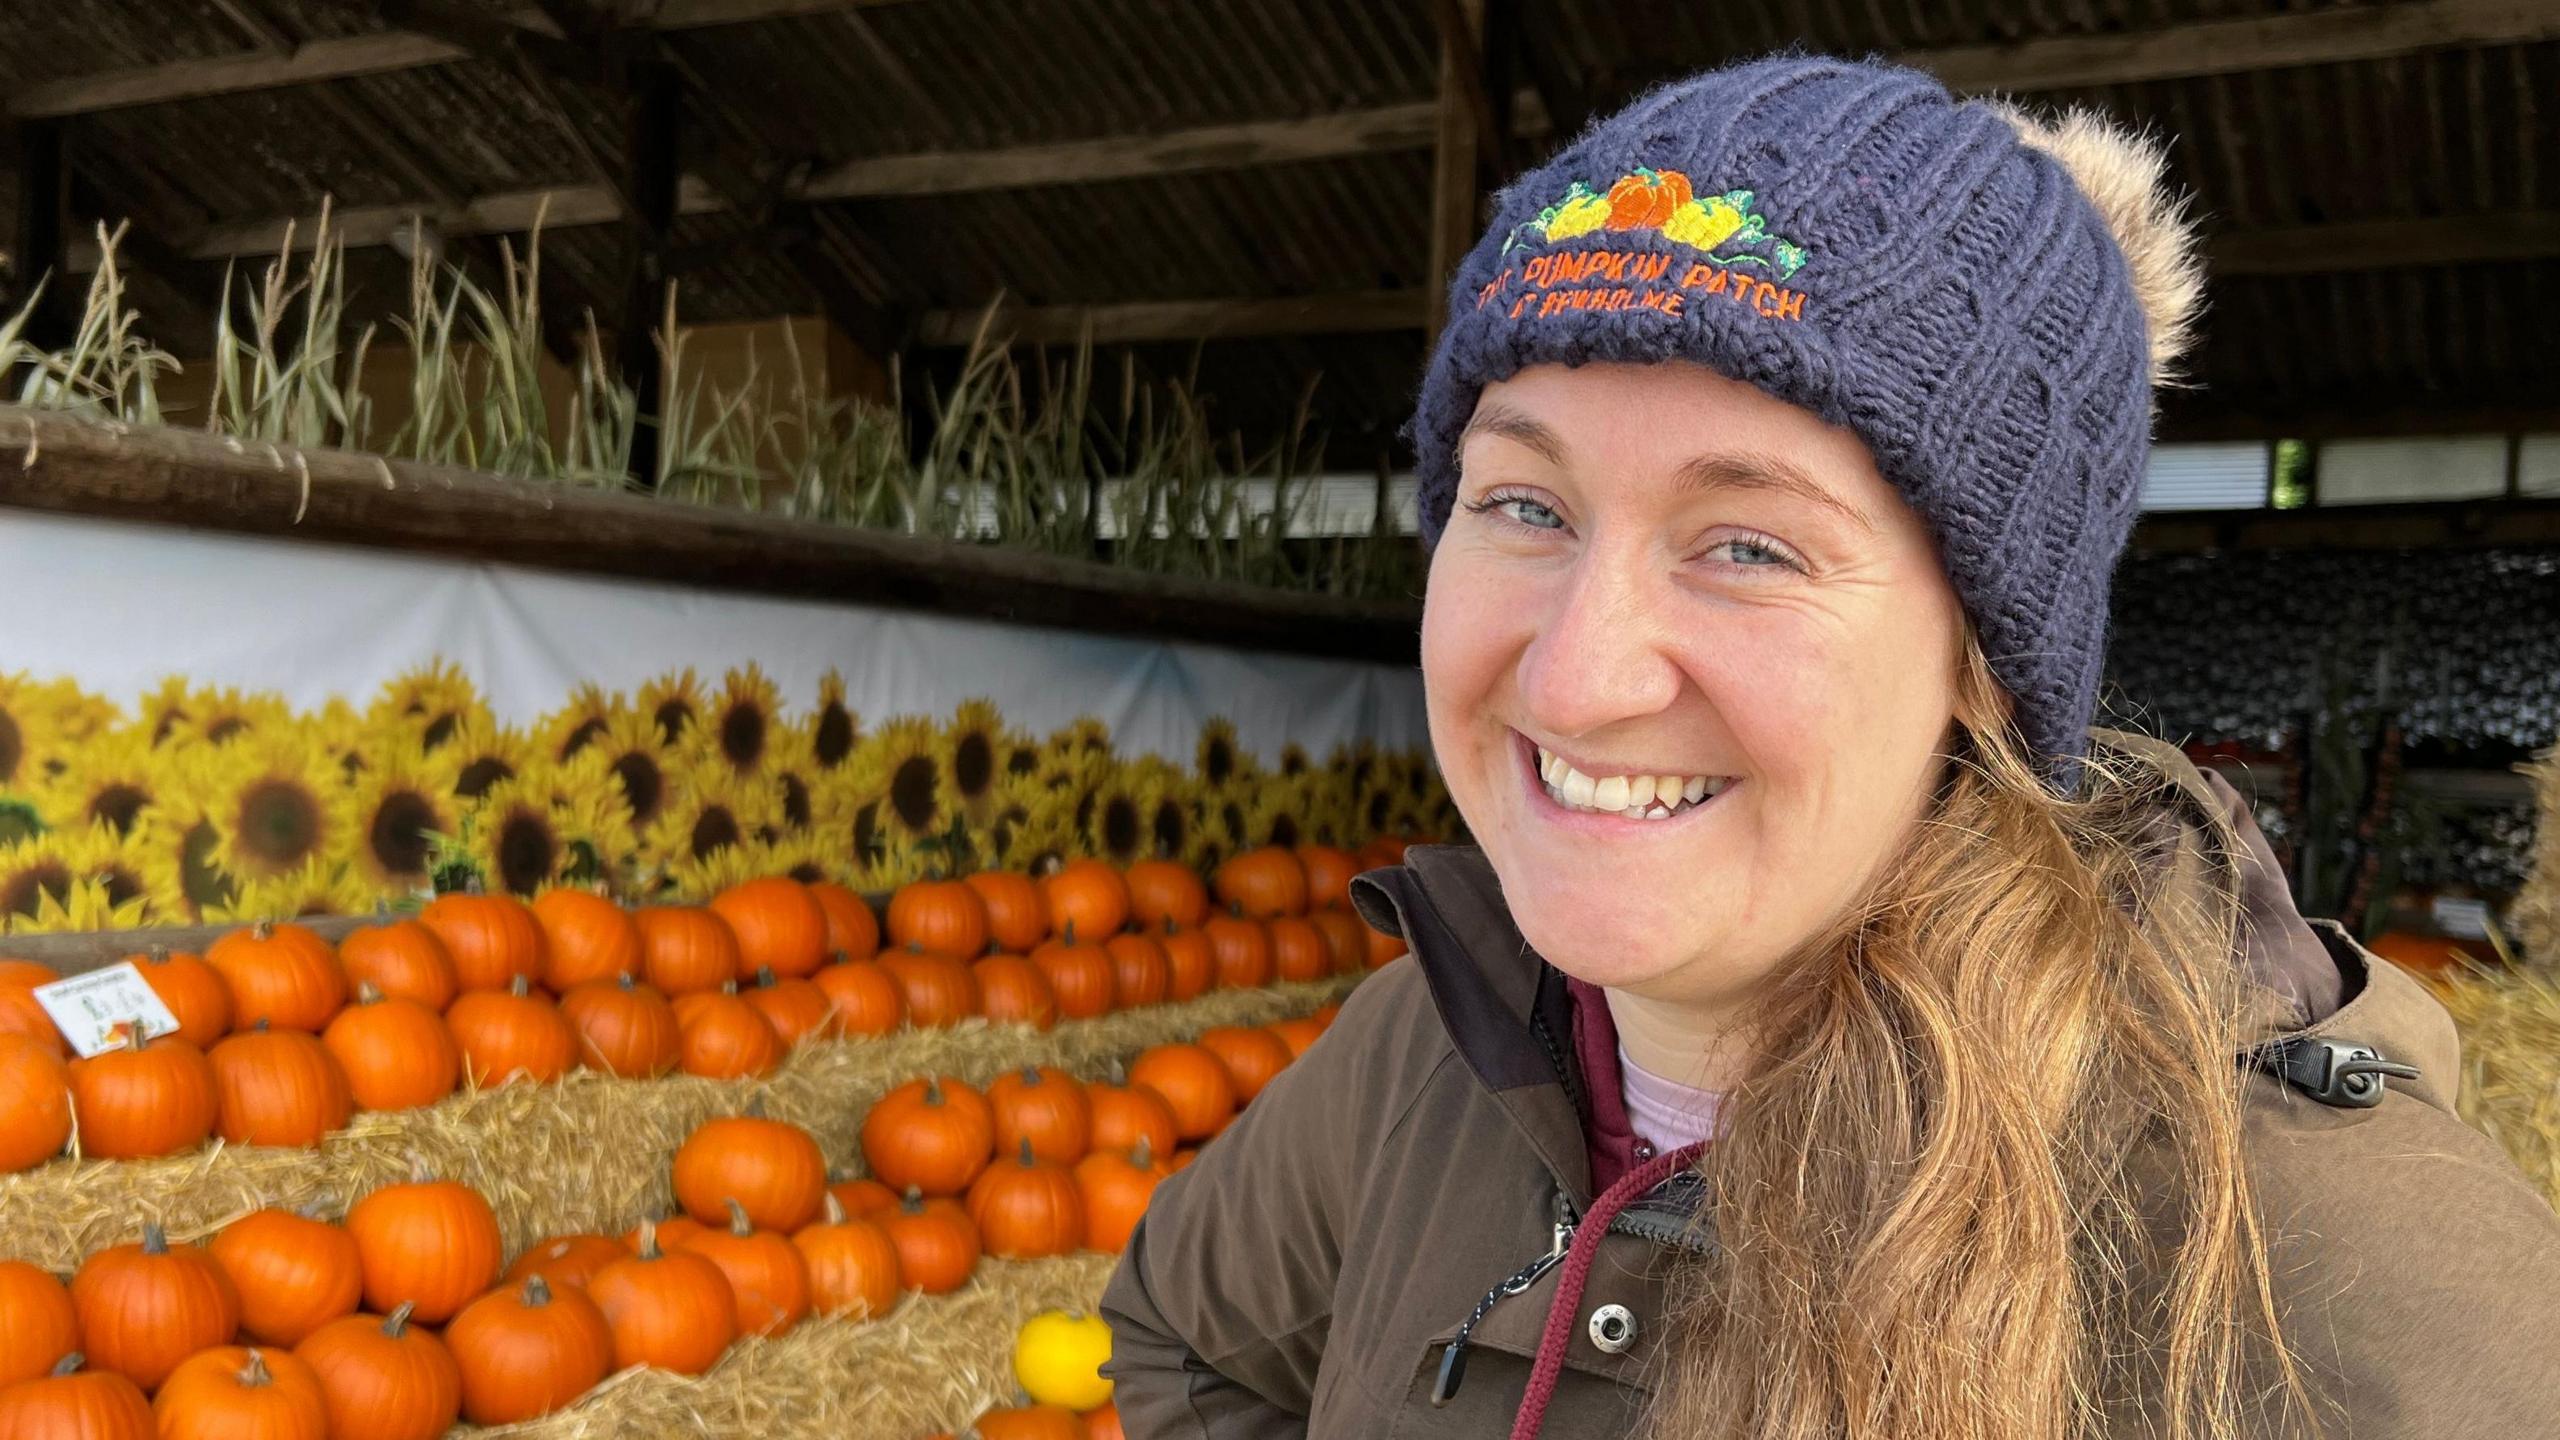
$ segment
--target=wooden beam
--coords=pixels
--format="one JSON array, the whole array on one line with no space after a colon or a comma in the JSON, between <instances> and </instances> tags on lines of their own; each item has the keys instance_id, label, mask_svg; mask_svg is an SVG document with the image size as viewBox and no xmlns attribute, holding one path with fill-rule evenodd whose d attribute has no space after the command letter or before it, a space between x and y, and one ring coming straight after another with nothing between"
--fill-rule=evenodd
<instances>
[{"instance_id":1,"label":"wooden beam","mask_svg":"<svg viewBox=\"0 0 2560 1440\"><path fill-rule=\"evenodd\" d=\"M1446 291L1457 266L1477 237L1479 199L1477 122L1467 98L1471 89L1481 89L1480 60L1485 0L1454 0L1461 10L1455 29L1443 27L1434 149L1434 176L1426 280L1426 343L1435 338L1446 319Z\"/></svg>"},{"instance_id":2,"label":"wooden beam","mask_svg":"<svg viewBox=\"0 0 2560 1440\"><path fill-rule=\"evenodd\" d=\"M637 396L640 420L634 436L632 470L642 486L654 486L657 481L661 416L664 408L663 360L657 332L669 274L668 257L678 205L684 83L672 66L656 60L636 66L628 105L625 156L629 174L621 188L631 207L617 343L616 370Z\"/></svg>"},{"instance_id":3,"label":"wooden beam","mask_svg":"<svg viewBox=\"0 0 2560 1440\"><path fill-rule=\"evenodd\" d=\"M1474 125L1473 145L1477 159L1497 176L1507 171L1505 123L1498 115L1488 63L1499 47L1488 27L1488 0L1433 0L1433 16L1444 54L1443 84L1455 86L1455 95Z\"/></svg>"},{"instance_id":4,"label":"wooden beam","mask_svg":"<svg viewBox=\"0 0 2560 1440\"><path fill-rule=\"evenodd\" d=\"M1087 561L550 484L364 455L232 442L191 429L89 425L61 415L0 406L0 506L293 540L357 545L581 573L943 613L1069 630L1126 633L1285 652L1414 664L1420 616L1416 605L1257 589L1231 583L1144 573Z\"/></svg>"},{"instance_id":5,"label":"wooden beam","mask_svg":"<svg viewBox=\"0 0 2560 1440\"><path fill-rule=\"evenodd\" d=\"M2560 9L2542 0L2412 0L2408 2L2343 6L2246 19L2204 21L2145 31L2032 39L2010 43L1905 51L1892 58L1934 72L1952 88L1963 90L2034 91L2089 88L2259 70L2364 61L2457 47L2531 44L2560 38Z\"/></svg>"},{"instance_id":6,"label":"wooden beam","mask_svg":"<svg viewBox=\"0 0 2560 1440\"><path fill-rule=\"evenodd\" d=\"M2151 553L2192 553L2239 550L2363 550L2415 548L2474 548L2560 545L2560 502L2495 500L2323 508L2151 514L2139 520L2131 543L2134 550Z\"/></svg>"},{"instance_id":7,"label":"wooden beam","mask_svg":"<svg viewBox=\"0 0 2560 1440\"><path fill-rule=\"evenodd\" d=\"M0 319L22 307L40 284L44 287L35 311L29 317L23 338L39 349L56 349L69 342L78 308L75 283L67 272L70 236L69 203L71 177L66 123L58 120L30 120L6 128L14 154L15 199L9 222L7 248L13 271Z\"/></svg>"},{"instance_id":8,"label":"wooden beam","mask_svg":"<svg viewBox=\"0 0 2560 1440\"><path fill-rule=\"evenodd\" d=\"M2242 232L2219 236L2208 245L2209 277L2293 275L2392 268L2416 264L2439 265L2560 258L2560 211L2505 211L2480 214L2330 223Z\"/></svg>"},{"instance_id":9,"label":"wooden beam","mask_svg":"<svg viewBox=\"0 0 2560 1440\"><path fill-rule=\"evenodd\" d=\"M1426 292L1412 289L1389 289L1332 295L1265 299L1218 299L998 310L988 333L1017 344L1071 344L1089 335L1098 344L1283 335L1385 332L1417 329L1425 322ZM970 345L987 319L985 311L938 311L924 317L919 342L929 347L950 348Z\"/></svg>"}]
</instances>

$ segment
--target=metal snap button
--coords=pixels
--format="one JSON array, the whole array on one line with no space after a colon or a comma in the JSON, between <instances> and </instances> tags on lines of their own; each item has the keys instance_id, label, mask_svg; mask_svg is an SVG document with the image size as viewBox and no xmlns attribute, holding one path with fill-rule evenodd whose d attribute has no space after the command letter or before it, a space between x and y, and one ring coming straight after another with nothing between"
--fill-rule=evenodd
<instances>
[{"instance_id":1,"label":"metal snap button","mask_svg":"<svg viewBox=\"0 0 2560 1440\"><path fill-rule=\"evenodd\" d=\"M1598 1307L1589 1318L1587 1332L1595 1347L1607 1354L1622 1354L1632 1346L1637 1329L1636 1319L1627 1307L1614 1303Z\"/></svg>"}]
</instances>

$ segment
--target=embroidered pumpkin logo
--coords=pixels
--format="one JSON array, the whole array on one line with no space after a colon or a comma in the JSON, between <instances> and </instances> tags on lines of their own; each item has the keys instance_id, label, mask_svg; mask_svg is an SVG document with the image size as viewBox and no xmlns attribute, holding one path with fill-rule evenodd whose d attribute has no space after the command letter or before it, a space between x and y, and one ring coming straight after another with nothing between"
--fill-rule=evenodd
<instances>
[{"instance_id":1,"label":"embroidered pumpkin logo","mask_svg":"<svg viewBox=\"0 0 2560 1440\"><path fill-rule=\"evenodd\" d=\"M1561 199L1515 229L1505 242L1504 252L1526 243L1553 243L1605 229L1615 231L1652 230L1704 253L1712 263L1758 269L1784 280L1807 263L1807 249L1769 230L1763 217L1751 208L1754 197L1749 189L1735 189L1701 197L1694 194L1690 179L1680 171L1639 168L1615 181L1604 194L1575 180Z\"/></svg>"}]
</instances>

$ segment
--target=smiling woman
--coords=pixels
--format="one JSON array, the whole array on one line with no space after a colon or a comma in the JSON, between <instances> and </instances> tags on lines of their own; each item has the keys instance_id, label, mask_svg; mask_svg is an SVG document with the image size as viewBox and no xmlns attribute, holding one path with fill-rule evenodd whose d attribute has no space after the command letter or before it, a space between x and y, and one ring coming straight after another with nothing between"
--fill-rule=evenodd
<instances>
[{"instance_id":1,"label":"smiling woman","mask_svg":"<svg viewBox=\"0 0 2560 1440\"><path fill-rule=\"evenodd\" d=\"M2045 123L1887 66L1785 56L1693 78L1596 127L1516 186L1460 272L1413 426L1429 574L1422 657L1434 751L1478 849L1420 847L1352 887L1363 913L1413 950L1353 996L1333 1031L1155 1196L1107 1296L1121 1419L1133 1436L1724 1436L1739 1440L2195 1440L2342 1433L2396 1440L2546 1430L2560 1351L2560 1223L2451 1108L2458 1070L2442 1008L2331 925L2304 921L2238 797L2161 743L2092 727L2112 568L2130 530L2156 386L2184 345L2202 285L2156 149L2084 115Z\"/></svg>"}]
</instances>

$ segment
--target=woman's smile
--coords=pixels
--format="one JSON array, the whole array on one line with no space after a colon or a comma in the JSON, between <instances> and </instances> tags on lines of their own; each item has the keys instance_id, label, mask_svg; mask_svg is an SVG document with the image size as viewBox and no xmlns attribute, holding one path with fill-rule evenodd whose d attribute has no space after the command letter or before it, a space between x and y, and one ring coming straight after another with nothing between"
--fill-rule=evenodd
<instances>
[{"instance_id":1,"label":"woman's smile","mask_svg":"<svg viewBox=\"0 0 2560 1440\"><path fill-rule=\"evenodd\" d=\"M1649 831L1696 816L1739 782L1733 776L1683 772L1655 767L1636 769L1573 759L1515 732L1523 762L1525 782L1536 797L1543 799L1550 821L1577 823L1600 834L1619 835Z\"/></svg>"}]
</instances>

